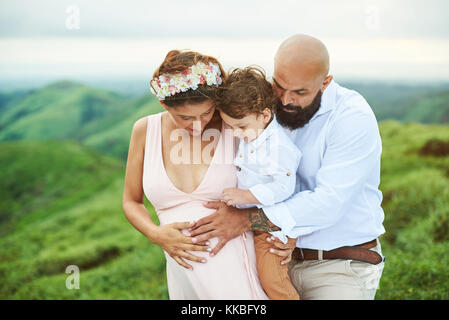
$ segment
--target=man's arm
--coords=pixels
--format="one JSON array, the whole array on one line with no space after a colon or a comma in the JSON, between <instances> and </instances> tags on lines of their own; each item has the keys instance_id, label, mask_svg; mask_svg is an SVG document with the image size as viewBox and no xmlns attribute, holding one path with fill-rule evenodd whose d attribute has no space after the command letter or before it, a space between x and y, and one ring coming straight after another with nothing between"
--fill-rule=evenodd
<instances>
[{"instance_id":1,"label":"man's arm","mask_svg":"<svg viewBox=\"0 0 449 320\"><path fill-rule=\"evenodd\" d=\"M380 161L382 146L378 126L374 114L370 113L365 110L346 108L340 115L328 133L326 146L320 168L316 175L316 186L314 190L305 190L297 193L285 201L262 209L271 222L281 228L282 232L293 239L328 227L336 223L343 214L343 207L361 188Z\"/></svg>"},{"instance_id":2,"label":"man's arm","mask_svg":"<svg viewBox=\"0 0 449 320\"><path fill-rule=\"evenodd\" d=\"M262 209L262 208L253 207L248 209L248 220L250 224L250 230L253 231L269 232L282 230L278 227L279 226L274 225L267 217Z\"/></svg>"}]
</instances>

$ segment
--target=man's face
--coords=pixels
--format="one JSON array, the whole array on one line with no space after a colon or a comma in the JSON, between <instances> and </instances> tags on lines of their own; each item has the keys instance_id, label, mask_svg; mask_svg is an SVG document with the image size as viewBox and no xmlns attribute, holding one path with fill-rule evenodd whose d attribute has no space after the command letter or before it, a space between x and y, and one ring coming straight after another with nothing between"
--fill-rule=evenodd
<instances>
[{"instance_id":1,"label":"man's face","mask_svg":"<svg viewBox=\"0 0 449 320\"><path fill-rule=\"evenodd\" d=\"M290 105L284 106L280 99L274 109L278 123L283 127L287 127L291 130L297 129L302 127L306 125L321 106L321 100L322 94L321 90L319 90L310 104L306 106L294 106Z\"/></svg>"},{"instance_id":2,"label":"man's face","mask_svg":"<svg viewBox=\"0 0 449 320\"><path fill-rule=\"evenodd\" d=\"M325 78L316 75L316 70L304 66L300 68L295 68L287 64L283 64L276 61L273 79L273 87L280 100L275 110L278 121L281 125L293 129L299 128L307 124L320 107L322 93L332 78L329 76Z\"/></svg>"}]
</instances>

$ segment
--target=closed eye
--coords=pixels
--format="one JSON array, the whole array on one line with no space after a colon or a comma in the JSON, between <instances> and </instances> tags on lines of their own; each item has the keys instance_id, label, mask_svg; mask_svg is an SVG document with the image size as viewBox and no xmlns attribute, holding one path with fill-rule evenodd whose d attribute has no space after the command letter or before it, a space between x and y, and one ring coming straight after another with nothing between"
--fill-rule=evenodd
<instances>
[{"instance_id":1,"label":"closed eye","mask_svg":"<svg viewBox=\"0 0 449 320\"><path fill-rule=\"evenodd\" d=\"M180 115L178 116L183 120L188 120L192 118L188 116L184 116ZM213 110L213 108L210 109L210 110L202 114L205 115L210 114Z\"/></svg>"}]
</instances>

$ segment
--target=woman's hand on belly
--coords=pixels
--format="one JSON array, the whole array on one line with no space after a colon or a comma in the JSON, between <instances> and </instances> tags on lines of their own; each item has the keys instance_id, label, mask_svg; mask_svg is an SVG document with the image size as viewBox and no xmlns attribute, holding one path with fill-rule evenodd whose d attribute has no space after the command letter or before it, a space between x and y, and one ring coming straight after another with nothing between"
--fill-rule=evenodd
<instances>
[{"instance_id":1,"label":"woman's hand on belly","mask_svg":"<svg viewBox=\"0 0 449 320\"><path fill-rule=\"evenodd\" d=\"M206 259L202 257L198 257L186 251L210 251L209 242L205 241L197 243L193 243L192 238L182 234L181 230L190 228L194 225L189 222L175 222L158 227L154 235L150 240L161 247L165 251L180 265L188 269L193 269L192 266L185 262L185 260L189 260L202 263L206 263Z\"/></svg>"}]
</instances>

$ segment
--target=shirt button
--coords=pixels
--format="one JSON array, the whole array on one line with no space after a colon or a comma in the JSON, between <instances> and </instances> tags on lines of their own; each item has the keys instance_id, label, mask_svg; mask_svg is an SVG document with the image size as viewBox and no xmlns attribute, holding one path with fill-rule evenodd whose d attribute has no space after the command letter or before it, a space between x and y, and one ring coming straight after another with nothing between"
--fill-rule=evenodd
<instances>
[{"instance_id":1,"label":"shirt button","mask_svg":"<svg viewBox=\"0 0 449 320\"><path fill-rule=\"evenodd\" d=\"M240 154L239 157L242 158L243 156L244 155Z\"/></svg>"},{"instance_id":2,"label":"shirt button","mask_svg":"<svg viewBox=\"0 0 449 320\"><path fill-rule=\"evenodd\" d=\"M288 173L285 175L290 176L291 175L290 172L286 172Z\"/></svg>"},{"instance_id":3,"label":"shirt button","mask_svg":"<svg viewBox=\"0 0 449 320\"><path fill-rule=\"evenodd\" d=\"M255 152L253 151L255 150L250 150L251 153Z\"/></svg>"},{"instance_id":4,"label":"shirt button","mask_svg":"<svg viewBox=\"0 0 449 320\"><path fill-rule=\"evenodd\" d=\"M241 168L237 166L238 167L236 167L238 171L241 171Z\"/></svg>"}]
</instances>

